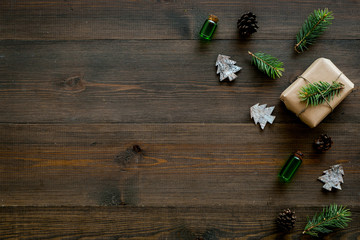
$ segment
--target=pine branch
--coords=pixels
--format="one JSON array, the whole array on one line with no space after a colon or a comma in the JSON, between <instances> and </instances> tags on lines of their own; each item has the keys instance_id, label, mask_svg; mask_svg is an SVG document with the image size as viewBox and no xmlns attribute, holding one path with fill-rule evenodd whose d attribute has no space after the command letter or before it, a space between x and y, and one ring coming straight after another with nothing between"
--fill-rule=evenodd
<instances>
[{"instance_id":1,"label":"pine branch","mask_svg":"<svg viewBox=\"0 0 360 240\"><path fill-rule=\"evenodd\" d=\"M286 71L283 67L283 62L280 61L276 58L270 55L261 52L255 53L248 51L248 54L252 56L252 63L256 66L257 66L259 70L265 73L270 77L274 79L278 76L278 78L282 76L282 72Z\"/></svg>"},{"instance_id":2,"label":"pine branch","mask_svg":"<svg viewBox=\"0 0 360 240\"><path fill-rule=\"evenodd\" d=\"M311 83L302 87L300 92L299 93L299 97L301 101L306 101L306 106L310 105L311 106L316 106L321 104L325 102L325 98L329 103L335 96L339 96L340 90L344 88L343 84L339 82L335 82L335 81L331 84L327 82L320 81L315 83Z\"/></svg>"},{"instance_id":3,"label":"pine branch","mask_svg":"<svg viewBox=\"0 0 360 240\"><path fill-rule=\"evenodd\" d=\"M308 234L312 236L318 237L320 233L324 234L332 232L332 228L344 228L348 226L347 223L351 221L351 214L350 210L345 207L336 205L335 203L331 205L323 208L323 211L315 214L311 221L308 217L308 222L302 234Z\"/></svg>"},{"instance_id":4,"label":"pine branch","mask_svg":"<svg viewBox=\"0 0 360 240\"><path fill-rule=\"evenodd\" d=\"M331 23L331 20L334 19L331 10L330 13L326 7L324 10L314 10L314 12L308 16L307 20L303 23L302 27L296 37L297 42L294 48L296 52L300 53L308 49L308 46L313 44L316 40L316 38L320 36L327 28Z\"/></svg>"}]
</instances>

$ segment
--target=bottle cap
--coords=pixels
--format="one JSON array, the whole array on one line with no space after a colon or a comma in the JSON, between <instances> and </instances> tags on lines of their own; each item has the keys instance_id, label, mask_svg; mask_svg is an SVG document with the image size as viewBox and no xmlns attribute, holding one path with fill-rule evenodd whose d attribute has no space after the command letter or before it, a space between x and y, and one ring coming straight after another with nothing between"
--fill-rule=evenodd
<instances>
[{"instance_id":1,"label":"bottle cap","mask_svg":"<svg viewBox=\"0 0 360 240\"><path fill-rule=\"evenodd\" d=\"M301 161L303 159L304 155L301 151L300 152L299 150L295 152L294 155L295 156L299 158Z\"/></svg>"},{"instance_id":2,"label":"bottle cap","mask_svg":"<svg viewBox=\"0 0 360 240\"><path fill-rule=\"evenodd\" d=\"M208 20L210 20L216 23L217 23L219 19L218 20L217 16L213 15L209 15Z\"/></svg>"}]
</instances>

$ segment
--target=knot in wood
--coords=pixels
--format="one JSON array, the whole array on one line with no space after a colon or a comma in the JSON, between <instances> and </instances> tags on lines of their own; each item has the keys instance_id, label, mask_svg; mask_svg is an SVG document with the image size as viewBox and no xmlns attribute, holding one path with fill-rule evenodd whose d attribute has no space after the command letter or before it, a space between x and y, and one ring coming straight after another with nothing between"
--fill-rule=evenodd
<instances>
[{"instance_id":1,"label":"knot in wood","mask_svg":"<svg viewBox=\"0 0 360 240\"><path fill-rule=\"evenodd\" d=\"M142 150L139 145L133 145L133 152L138 153L140 153Z\"/></svg>"},{"instance_id":2,"label":"knot in wood","mask_svg":"<svg viewBox=\"0 0 360 240\"><path fill-rule=\"evenodd\" d=\"M64 90L74 92L80 92L85 90L86 86L86 81L80 76L72 76L74 77L70 77L64 80L64 85L63 83L64 89Z\"/></svg>"}]
</instances>

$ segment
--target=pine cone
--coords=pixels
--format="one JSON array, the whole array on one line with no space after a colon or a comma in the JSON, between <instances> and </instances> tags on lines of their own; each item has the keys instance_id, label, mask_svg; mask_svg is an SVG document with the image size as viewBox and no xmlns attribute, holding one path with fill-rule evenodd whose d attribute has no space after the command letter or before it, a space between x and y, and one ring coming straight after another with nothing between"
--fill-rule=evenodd
<instances>
[{"instance_id":1,"label":"pine cone","mask_svg":"<svg viewBox=\"0 0 360 240\"><path fill-rule=\"evenodd\" d=\"M283 210L283 212L279 213L278 217L276 221L278 227L286 231L290 231L294 226L296 222L296 219L295 212L293 212L289 209L285 209L287 210Z\"/></svg>"},{"instance_id":2,"label":"pine cone","mask_svg":"<svg viewBox=\"0 0 360 240\"><path fill-rule=\"evenodd\" d=\"M256 16L251 12L249 12L245 14L239 19L238 18L237 26L240 32L241 37L245 38L258 31L255 29L259 28L257 25Z\"/></svg>"},{"instance_id":3,"label":"pine cone","mask_svg":"<svg viewBox=\"0 0 360 240\"><path fill-rule=\"evenodd\" d=\"M330 149L333 142L331 139L332 138L326 135L328 134L323 134L317 139L315 139L314 144L315 148L319 151L321 152L326 151Z\"/></svg>"}]
</instances>

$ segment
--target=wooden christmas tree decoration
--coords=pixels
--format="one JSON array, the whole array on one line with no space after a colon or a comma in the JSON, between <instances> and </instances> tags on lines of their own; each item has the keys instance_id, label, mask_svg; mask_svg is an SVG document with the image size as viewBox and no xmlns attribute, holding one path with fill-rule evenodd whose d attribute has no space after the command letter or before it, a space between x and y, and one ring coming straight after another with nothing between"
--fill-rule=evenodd
<instances>
[{"instance_id":1,"label":"wooden christmas tree decoration","mask_svg":"<svg viewBox=\"0 0 360 240\"><path fill-rule=\"evenodd\" d=\"M228 56L219 54L216 62L215 66L217 66L217 74L220 74L220 81L222 81L226 79L227 78L230 80L228 81L233 81L237 76L235 73L241 70L241 67L235 65L236 63L236 61L230 60L230 57Z\"/></svg>"},{"instance_id":2,"label":"wooden christmas tree decoration","mask_svg":"<svg viewBox=\"0 0 360 240\"><path fill-rule=\"evenodd\" d=\"M334 165L329 169L322 172L326 175L323 175L321 176L317 179L325 183L323 186L323 188L329 191L333 190L331 189L333 188L341 190L341 183L344 183L343 179L344 171L342 166L340 165Z\"/></svg>"},{"instance_id":3,"label":"wooden christmas tree decoration","mask_svg":"<svg viewBox=\"0 0 360 240\"><path fill-rule=\"evenodd\" d=\"M256 104L250 108L250 114L252 119L253 117L255 124L259 123L262 130L264 129L267 122L269 122L271 125L276 117L271 115L271 114L275 107L274 106L266 108L266 104L260 105L259 104Z\"/></svg>"}]
</instances>

